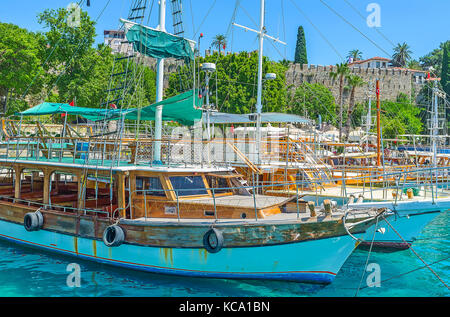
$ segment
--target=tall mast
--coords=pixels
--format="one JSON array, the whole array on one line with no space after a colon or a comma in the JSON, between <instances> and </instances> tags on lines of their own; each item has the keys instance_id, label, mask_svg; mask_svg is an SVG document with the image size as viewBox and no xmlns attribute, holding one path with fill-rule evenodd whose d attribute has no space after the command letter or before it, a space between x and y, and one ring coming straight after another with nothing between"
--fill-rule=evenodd
<instances>
[{"instance_id":1,"label":"tall mast","mask_svg":"<svg viewBox=\"0 0 450 317\"><path fill-rule=\"evenodd\" d=\"M261 124L262 102L262 79L263 57L264 27L264 18L265 0L260 0L260 17L259 40L258 65L258 72L257 95L257 102L256 106L257 118L256 141L257 159L257 163L260 164L261 162L261 153L260 155L261 147Z\"/></svg>"},{"instance_id":2,"label":"tall mast","mask_svg":"<svg viewBox=\"0 0 450 317\"><path fill-rule=\"evenodd\" d=\"M433 106L432 109L432 136L431 138L432 142L433 160L433 164L434 168L437 168L437 139L439 126L438 119L438 102L437 85L437 81L435 81L434 84L433 93L433 97L434 97L432 101Z\"/></svg>"},{"instance_id":3,"label":"tall mast","mask_svg":"<svg viewBox=\"0 0 450 317\"><path fill-rule=\"evenodd\" d=\"M154 139L157 141L154 141L154 163L161 163L161 149L162 127L162 110L163 106L157 106L155 113L155 128ZM164 59L157 59L157 69L156 92L156 102L159 102L163 100L164 71ZM165 26L166 4L166 0L159 0L159 21L158 30L165 32L166 30Z\"/></svg>"},{"instance_id":4,"label":"tall mast","mask_svg":"<svg viewBox=\"0 0 450 317\"><path fill-rule=\"evenodd\" d=\"M380 167L381 165L381 132L380 113L380 88L379 79L376 80L376 84L377 112L377 166Z\"/></svg>"},{"instance_id":5,"label":"tall mast","mask_svg":"<svg viewBox=\"0 0 450 317\"><path fill-rule=\"evenodd\" d=\"M276 42L286 45L286 44L278 39L268 35L266 33L264 22L265 0L260 0L260 25L258 31L235 23L233 25L244 29L250 31L257 33L259 38L258 64L258 73L257 96L256 111L257 121L256 142L257 154L257 158L258 164L261 163L260 159L261 129L261 123L262 101L262 82L263 60L263 42L265 37L266 37Z\"/></svg>"}]
</instances>

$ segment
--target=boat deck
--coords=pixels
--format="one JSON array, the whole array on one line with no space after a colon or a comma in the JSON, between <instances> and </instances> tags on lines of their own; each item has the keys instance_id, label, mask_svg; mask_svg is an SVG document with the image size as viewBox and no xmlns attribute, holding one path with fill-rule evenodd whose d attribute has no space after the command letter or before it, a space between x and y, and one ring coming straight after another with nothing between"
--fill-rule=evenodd
<instances>
[{"instance_id":1,"label":"boat deck","mask_svg":"<svg viewBox=\"0 0 450 317\"><path fill-rule=\"evenodd\" d=\"M217 197L214 199L211 197L205 197L193 199L183 200L183 204L198 204L215 206L222 206L229 207L238 206L241 208L252 208L261 209L282 205L290 201L296 197L294 196L289 198L277 196L257 195L253 196L253 195L248 196L240 195L234 195L228 196Z\"/></svg>"}]
</instances>

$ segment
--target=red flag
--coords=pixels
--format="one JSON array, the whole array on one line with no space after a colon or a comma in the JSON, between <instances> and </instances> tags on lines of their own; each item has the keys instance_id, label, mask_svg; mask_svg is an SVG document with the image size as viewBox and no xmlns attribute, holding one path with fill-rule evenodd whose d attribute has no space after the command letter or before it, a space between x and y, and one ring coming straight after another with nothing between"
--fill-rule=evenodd
<instances>
[{"instance_id":1,"label":"red flag","mask_svg":"<svg viewBox=\"0 0 450 317\"><path fill-rule=\"evenodd\" d=\"M234 131L234 126L232 123L230 131L233 135Z\"/></svg>"},{"instance_id":2,"label":"red flag","mask_svg":"<svg viewBox=\"0 0 450 317\"><path fill-rule=\"evenodd\" d=\"M75 104L74 105L74 100L73 100L68 104L73 107ZM63 118L67 115L64 113L62 115L61 113L61 118Z\"/></svg>"}]
</instances>

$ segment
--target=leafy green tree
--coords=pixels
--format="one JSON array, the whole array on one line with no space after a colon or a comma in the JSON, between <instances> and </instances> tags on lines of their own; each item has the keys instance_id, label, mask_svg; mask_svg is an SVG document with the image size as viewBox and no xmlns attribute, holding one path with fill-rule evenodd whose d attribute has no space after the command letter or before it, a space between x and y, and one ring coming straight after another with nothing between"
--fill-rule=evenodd
<instances>
[{"instance_id":1,"label":"leafy green tree","mask_svg":"<svg viewBox=\"0 0 450 317\"><path fill-rule=\"evenodd\" d=\"M283 59L278 62L278 63L287 68L289 68L289 66L292 62L286 59Z\"/></svg>"},{"instance_id":2,"label":"leafy green tree","mask_svg":"<svg viewBox=\"0 0 450 317\"><path fill-rule=\"evenodd\" d=\"M30 32L13 24L0 23L0 97L3 96L6 102L5 107L8 115L26 108L26 104L21 96L26 93L31 94L37 94L43 86L45 73L41 66L41 44L42 34ZM4 111L3 107L0 112Z\"/></svg>"},{"instance_id":3,"label":"leafy green tree","mask_svg":"<svg viewBox=\"0 0 450 317\"><path fill-rule=\"evenodd\" d=\"M287 112L290 113L295 114L317 120L320 114L323 122L328 122L331 124L336 124L336 118L335 114L336 108L334 97L330 90L323 85L318 83L312 84L304 82L295 89L291 89L288 94L288 105Z\"/></svg>"},{"instance_id":4,"label":"leafy green tree","mask_svg":"<svg viewBox=\"0 0 450 317\"><path fill-rule=\"evenodd\" d=\"M419 61L415 60L412 60L407 63L407 68L415 70L423 70L423 69Z\"/></svg>"},{"instance_id":5,"label":"leafy green tree","mask_svg":"<svg viewBox=\"0 0 450 317\"><path fill-rule=\"evenodd\" d=\"M58 9L47 9L38 15L38 21L44 28L48 29L45 33L46 50L44 52L48 59L45 66L47 71L51 69L56 72L63 71L67 66L67 74L73 72L76 68L72 62L81 57L89 53L95 41L96 32L95 27L95 23L84 10L80 10L80 22L79 26L71 26L66 22L71 12L64 8Z\"/></svg>"},{"instance_id":6,"label":"leafy green tree","mask_svg":"<svg viewBox=\"0 0 450 317\"><path fill-rule=\"evenodd\" d=\"M196 63L198 65L205 62L216 63L216 72L211 75L210 84L210 91L211 93L210 102L218 107L219 111L242 114L251 113L256 112L257 82L258 56L257 52L243 52L227 55L219 59L217 51L215 54L205 57L200 57ZM283 112L287 101L286 100L285 73L288 68L280 63L271 61L264 57L263 60L263 73L275 73L277 76L275 80L264 81L263 85L262 100L264 112ZM166 96L172 96L193 87L192 74L192 68L185 65L178 71L170 75L169 80L169 86L165 92ZM204 72L200 72L200 81L202 89L204 87Z\"/></svg>"},{"instance_id":7,"label":"leafy green tree","mask_svg":"<svg viewBox=\"0 0 450 317\"><path fill-rule=\"evenodd\" d=\"M307 52L306 45L305 33L303 27L304 26L299 26L297 36L297 40L295 54L294 63L301 64L308 64Z\"/></svg>"},{"instance_id":8,"label":"leafy green tree","mask_svg":"<svg viewBox=\"0 0 450 317\"><path fill-rule=\"evenodd\" d=\"M423 129L423 124L419 117L421 110L417 105L413 104L406 94L400 94L396 101L382 101L381 106L381 122L384 138L393 138L403 134L420 134Z\"/></svg>"},{"instance_id":9,"label":"leafy green tree","mask_svg":"<svg viewBox=\"0 0 450 317\"><path fill-rule=\"evenodd\" d=\"M392 57L393 64L398 67L406 67L407 64L411 58L412 51L411 51L409 46L406 42L402 44L399 43L394 49L394 53Z\"/></svg>"},{"instance_id":10,"label":"leafy green tree","mask_svg":"<svg viewBox=\"0 0 450 317\"><path fill-rule=\"evenodd\" d=\"M448 94L446 95L450 96L450 41L448 44L444 45L442 63L441 80L441 84L443 88L443 90Z\"/></svg>"},{"instance_id":11,"label":"leafy green tree","mask_svg":"<svg viewBox=\"0 0 450 317\"><path fill-rule=\"evenodd\" d=\"M45 33L45 47L44 56L46 56L46 62L44 67L49 75L48 85L48 89L57 89L57 95L52 96L59 102L68 102L74 99L77 101L77 106L83 106L87 107L94 106L103 87L99 87L99 82L96 77L104 70L106 75L102 75L100 81L105 80L109 70L106 69L111 66L110 50L105 50L102 54L92 47L96 33L95 32L95 22L92 21L86 12L81 11L80 16L80 25L76 27L71 26L66 22L70 12L64 8L54 10L46 10L38 15L38 22L44 26L47 30ZM109 60L102 60L105 58Z\"/></svg>"},{"instance_id":12,"label":"leafy green tree","mask_svg":"<svg viewBox=\"0 0 450 317\"><path fill-rule=\"evenodd\" d=\"M433 76L437 76L436 77L440 75L442 70L442 62L444 46L450 44L450 40L445 42L441 43L439 48L434 50L428 54L420 58L419 60L423 69L432 69Z\"/></svg>"},{"instance_id":13,"label":"leafy green tree","mask_svg":"<svg viewBox=\"0 0 450 317\"><path fill-rule=\"evenodd\" d=\"M109 89L115 89L122 85L113 82L112 87L108 87L112 72L118 73L126 71L130 74L126 83L127 89L124 95L124 100L116 106L129 107L144 106L154 102L155 97L155 72L146 66L139 65L126 59L114 61L115 57L108 46L100 45L96 48L92 47L96 35L95 24L86 12L81 11L79 27L73 27L67 23L68 10L62 8L55 10L46 10L38 16L39 21L48 30L45 34L46 51L47 61L45 67L50 75L49 88L56 87L56 93L50 96L54 102L68 102L76 98L76 105L83 107L99 107L106 99L111 100Z\"/></svg>"},{"instance_id":14,"label":"leafy green tree","mask_svg":"<svg viewBox=\"0 0 450 317\"><path fill-rule=\"evenodd\" d=\"M444 45L442 62L441 83L443 89L447 95L447 100L449 100L450 102L450 41ZM450 110L447 106L446 110L447 126L450 127Z\"/></svg>"}]
</instances>

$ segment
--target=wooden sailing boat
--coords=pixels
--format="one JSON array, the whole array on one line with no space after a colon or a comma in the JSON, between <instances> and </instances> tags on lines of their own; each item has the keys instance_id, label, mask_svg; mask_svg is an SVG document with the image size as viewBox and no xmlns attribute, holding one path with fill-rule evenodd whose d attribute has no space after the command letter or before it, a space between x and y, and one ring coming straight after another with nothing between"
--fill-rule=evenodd
<instances>
[{"instance_id":1,"label":"wooden sailing boat","mask_svg":"<svg viewBox=\"0 0 450 317\"><path fill-rule=\"evenodd\" d=\"M0 190L0 237L16 243L112 265L150 272L201 277L271 279L318 283L330 283L359 242L366 229L372 225L386 209L339 210L330 203L319 210L295 197L276 197L257 194L259 188L242 186L242 177L232 168L181 164L170 161L171 155L162 153L161 139L154 140L151 148L146 148L152 159L141 161L137 155L128 155L139 150L140 145L120 138L113 140L99 136L84 138L72 136L53 137L41 135L36 137L12 137L4 142L0 162L3 178ZM148 40L148 32L182 44L184 49L189 49L189 43L164 31L165 0L160 0L160 24L158 29L150 29L138 24L131 24L138 29L138 41ZM196 94L192 92L156 103L150 107L159 128L166 109L170 109L170 104L184 102L196 105ZM122 124L127 114L132 118L137 112L145 113L146 109L135 110L129 109L110 116L118 115ZM59 104L52 113L70 113L71 109L64 109ZM93 109L77 110L93 115L105 115L101 110L96 114ZM115 145L107 148L107 142Z\"/></svg>"}]
</instances>

